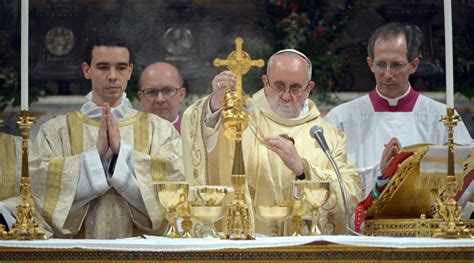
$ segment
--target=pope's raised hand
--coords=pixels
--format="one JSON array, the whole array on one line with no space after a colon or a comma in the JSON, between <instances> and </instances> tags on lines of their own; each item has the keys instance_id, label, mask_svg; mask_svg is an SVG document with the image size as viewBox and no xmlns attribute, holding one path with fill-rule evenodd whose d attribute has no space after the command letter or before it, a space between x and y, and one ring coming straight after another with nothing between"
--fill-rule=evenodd
<instances>
[{"instance_id":1,"label":"pope's raised hand","mask_svg":"<svg viewBox=\"0 0 474 263\"><path fill-rule=\"evenodd\" d=\"M225 90L229 87L230 89L235 91L236 87L236 76L233 72L229 71L223 71L214 77L212 81L212 92L210 102L211 110L214 112L221 108L221 103L223 99L225 92Z\"/></svg>"},{"instance_id":2,"label":"pope's raised hand","mask_svg":"<svg viewBox=\"0 0 474 263\"><path fill-rule=\"evenodd\" d=\"M304 171L302 160L297 151L292 141L284 137L280 136L271 136L273 137L268 137L263 140L267 148L276 153L287 167L296 175L301 175Z\"/></svg>"}]
</instances>

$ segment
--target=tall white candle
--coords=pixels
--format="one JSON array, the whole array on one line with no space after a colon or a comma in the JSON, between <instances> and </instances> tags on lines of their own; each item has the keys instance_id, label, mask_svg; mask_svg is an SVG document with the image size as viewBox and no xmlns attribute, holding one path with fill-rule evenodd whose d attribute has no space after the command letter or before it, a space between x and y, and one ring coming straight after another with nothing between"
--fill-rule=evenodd
<instances>
[{"instance_id":1,"label":"tall white candle","mask_svg":"<svg viewBox=\"0 0 474 263\"><path fill-rule=\"evenodd\" d=\"M451 4L451 0L444 0L444 17L445 39L445 56L446 88L446 102L448 107L454 107L454 103L453 72L453 52L452 45L453 47L452 34L452 27Z\"/></svg>"},{"instance_id":2,"label":"tall white candle","mask_svg":"<svg viewBox=\"0 0 474 263\"><path fill-rule=\"evenodd\" d=\"M28 91L29 93L28 84L28 32L29 24L28 26L29 16L29 0L22 0L21 3L21 109L28 110Z\"/></svg>"}]
</instances>

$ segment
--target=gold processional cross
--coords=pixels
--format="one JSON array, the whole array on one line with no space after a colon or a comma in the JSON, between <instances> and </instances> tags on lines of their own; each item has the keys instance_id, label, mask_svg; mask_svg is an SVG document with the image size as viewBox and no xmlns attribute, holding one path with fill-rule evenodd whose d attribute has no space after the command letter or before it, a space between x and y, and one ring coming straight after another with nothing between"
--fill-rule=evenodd
<instances>
[{"instance_id":1,"label":"gold processional cross","mask_svg":"<svg viewBox=\"0 0 474 263\"><path fill-rule=\"evenodd\" d=\"M248 53L242 50L243 43L243 39L238 36L235 40L236 50L232 51L225 60L219 59L218 58L214 59L213 63L215 67L223 66L227 66L228 69L236 74L237 78L236 87L236 92L237 100L242 99L242 75L246 74L253 65L260 68L264 66L265 62L261 59L255 60L251 60L251 59Z\"/></svg>"},{"instance_id":2,"label":"gold processional cross","mask_svg":"<svg viewBox=\"0 0 474 263\"><path fill-rule=\"evenodd\" d=\"M237 37L235 41L236 49L229 54L226 60L215 59L213 63L215 67L222 66L227 66L228 69L236 74L237 78L236 83L236 91L234 92L227 88L222 104L222 117L225 130L224 132L227 138L235 141L235 148L231 179L232 186L235 192L233 201L228 204L225 222L225 231L224 239L244 240L255 239L250 218L253 214L251 213L252 205L246 202L244 194L244 190L247 183L246 181L245 168L243 158L241 139L242 139L242 133L248 125L250 119L248 114L245 110L245 101L242 95L242 75L246 74L252 66L263 67L265 62L262 59L252 60L247 52L242 50L243 38Z\"/></svg>"}]
</instances>

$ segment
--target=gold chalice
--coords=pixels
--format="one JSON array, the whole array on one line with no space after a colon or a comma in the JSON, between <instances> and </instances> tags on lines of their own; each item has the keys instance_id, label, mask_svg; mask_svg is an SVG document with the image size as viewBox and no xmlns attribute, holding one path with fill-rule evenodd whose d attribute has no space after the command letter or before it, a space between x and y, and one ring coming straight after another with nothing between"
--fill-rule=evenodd
<instances>
[{"instance_id":1,"label":"gold chalice","mask_svg":"<svg viewBox=\"0 0 474 263\"><path fill-rule=\"evenodd\" d=\"M228 193L233 191L233 189L229 187L219 186L196 186L192 187L196 194L198 199L199 200L203 202L207 205L220 205L227 194Z\"/></svg>"},{"instance_id":2,"label":"gold chalice","mask_svg":"<svg viewBox=\"0 0 474 263\"><path fill-rule=\"evenodd\" d=\"M256 214L258 218L262 221L270 224L270 228L271 232L270 236L274 237L278 236L279 230L279 224L283 221L290 215L291 211L291 202L285 201L275 202L278 204L272 205L258 205L256 208Z\"/></svg>"},{"instance_id":3,"label":"gold chalice","mask_svg":"<svg viewBox=\"0 0 474 263\"><path fill-rule=\"evenodd\" d=\"M329 198L330 194L330 182L329 182L304 181L297 182L303 186L301 187L303 198L310 208L312 220L312 225L310 235L322 235L321 228L319 224L321 216L318 208L322 207L326 203Z\"/></svg>"},{"instance_id":4,"label":"gold chalice","mask_svg":"<svg viewBox=\"0 0 474 263\"><path fill-rule=\"evenodd\" d=\"M165 235L166 237L175 238L181 237L177 230L177 208L185 202L187 201L187 199L189 188L189 184L186 182L165 182L157 182L157 192L160 204L166 209L166 218L170 226L166 234Z\"/></svg>"},{"instance_id":5,"label":"gold chalice","mask_svg":"<svg viewBox=\"0 0 474 263\"><path fill-rule=\"evenodd\" d=\"M210 237L219 238L219 236L216 232L214 227L214 223L223 218L224 214L224 208L222 202L226 195L234 189L226 187L218 186L196 186L192 187L196 196L196 201L191 202L190 211L192 217L198 221L202 223L201 233L200 236L203 237Z\"/></svg>"},{"instance_id":6,"label":"gold chalice","mask_svg":"<svg viewBox=\"0 0 474 263\"><path fill-rule=\"evenodd\" d=\"M293 182L293 197L291 213L292 221L292 225L293 231L292 236L301 236L302 234L301 230L302 224L302 217L308 214L307 206L306 208L305 204L305 200L306 196L304 193L304 185L302 180L298 180Z\"/></svg>"}]
</instances>

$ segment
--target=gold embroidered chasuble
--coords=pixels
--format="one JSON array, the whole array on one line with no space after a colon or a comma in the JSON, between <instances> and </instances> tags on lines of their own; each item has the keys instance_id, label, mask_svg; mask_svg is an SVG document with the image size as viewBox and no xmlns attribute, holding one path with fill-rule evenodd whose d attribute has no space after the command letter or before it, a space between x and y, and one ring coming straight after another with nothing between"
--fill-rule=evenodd
<instances>
[{"instance_id":1,"label":"gold embroidered chasuble","mask_svg":"<svg viewBox=\"0 0 474 263\"><path fill-rule=\"evenodd\" d=\"M89 119L79 112L72 112L50 120L42 126L33 144L30 160L30 168L32 180L32 193L38 209L52 227L56 237L115 238L127 237L145 233L158 235L162 234L166 225L153 182L168 180L184 180L181 158L181 141L174 127L168 122L154 115L130 109L128 113L122 121L118 122L121 139L133 147L132 160L132 166L146 209L147 215L130 205L113 187L101 196L91 201L76 211L70 213L77 189L81 166L82 152L96 147L99 125L99 121Z\"/></svg>"},{"instance_id":2,"label":"gold embroidered chasuble","mask_svg":"<svg viewBox=\"0 0 474 263\"><path fill-rule=\"evenodd\" d=\"M0 159L1 157L0 166L0 184L2 187L2 191L0 191L0 201L11 197L19 195L19 189L21 173L21 158L22 154L21 143L21 138L12 136L8 134L0 133Z\"/></svg>"},{"instance_id":3,"label":"gold embroidered chasuble","mask_svg":"<svg viewBox=\"0 0 474 263\"><path fill-rule=\"evenodd\" d=\"M308 101L309 111L296 118L288 119L282 118L272 111L262 89L254 95L251 101L252 108L249 126L244 132L242 142L245 166L250 195L254 207L259 204L270 205L279 200L291 197L292 183L296 176L286 167L277 154L267 149L261 141L259 134L266 137L287 134L295 139L295 146L303 161L305 174L307 179L319 181L332 181L331 188L332 193L329 200L323 208L323 217L321 223L325 234L340 234L345 232L343 203L336 176L328 159L317 143L309 134L310 128L316 125L323 127L326 139L341 172L348 196L348 203L352 210L362 198L359 178L352 165L347 162L345 150L345 134L322 119L316 106L312 101ZM234 142L225 138L223 133L224 129L220 120L215 128L209 128L204 123L204 115L207 111L209 96L197 101L186 110L183 116L182 128L183 154L187 181L200 185L231 185L230 181L234 150ZM256 219L255 226L257 233L269 233L267 224Z\"/></svg>"}]
</instances>

